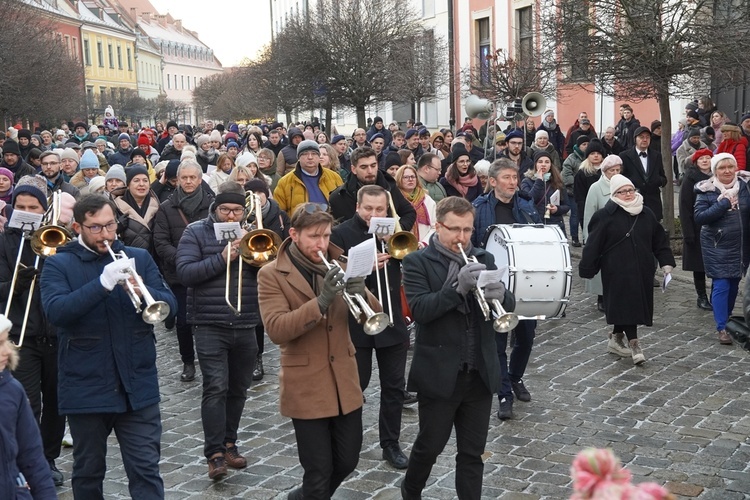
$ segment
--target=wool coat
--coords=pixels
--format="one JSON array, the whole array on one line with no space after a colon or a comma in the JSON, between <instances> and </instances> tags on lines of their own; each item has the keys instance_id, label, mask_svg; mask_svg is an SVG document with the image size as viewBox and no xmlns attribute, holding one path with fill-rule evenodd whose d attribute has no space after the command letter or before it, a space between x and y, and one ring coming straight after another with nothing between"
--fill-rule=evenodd
<instances>
[{"instance_id":1,"label":"wool coat","mask_svg":"<svg viewBox=\"0 0 750 500\"><path fill-rule=\"evenodd\" d=\"M584 245L588 236L589 230L588 226L594 214L605 206L610 200L610 186L608 180L603 174L589 189L586 199L584 213L582 234ZM602 282L600 272L592 278L585 280L585 291L592 294L599 295L603 294Z\"/></svg>"},{"instance_id":2,"label":"wool coat","mask_svg":"<svg viewBox=\"0 0 750 500\"><path fill-rule=\"evenodd\" d=\"M363 401L355 356L356 350L350 338L348 327L349 310L342 296L338 294L325 314L321 314L316 294L310 284L293 263L287 251L292 240L288 238L280 247L277 259L263 267L258 274L258 285L262 322L271 341L280 346L280 413L287 417L297 419L313 419L328 418L350 413L362 407ZM339 260L343 266L342 250L331 243L328 249L330 260ZM368 292L368 301L373 310L381 311L380 303Z\"/></svg>"},{"instance_id":3,"label":"wool coat","mask_svg":"<svg viewBox=\"0 0 750 500\"><path fill-rule=\"evenodd\" d=\"M701 226L695 222L694 209L697 194L694 189L696 184L710 178L712 174L701 172L696 166L691 166L686 169L680 188L679 201L679 217L683 237L682 254L682 267L684 271L705 272L700 240Z\"/></svg>"},{"instance_id":4,"label":"wool coat","mask_svg":"<svg viewBox=\"0 0 750 500\"><path fill-rule=\"evenodd\" d=\"M658 260L660 266L676 266L666 233L650 209L645 206L639 215L632 216L611 200L592 216L587 240L579 266L580 277L590 279L601 271L606 319L608 324L623 325L642 325L651 326L653 321L653 280L656 269L654 259Z\"/></svg>"},{"instance_id":5,"label":"wool coat","mask_svg":"<svg viewBox=\"0 0 750 500\"><path fill-rule=\"evenodd\" d=\"M631 181L644 198L644 205L650 209L660 222L663 217L663 212L661 196L661 188L665 186L667 181L662 162L662 157L660 153L651 149L647 149L647 158L648 172L645 172L638 153L634 147L623 152L619 155L623 163L621 173Z\"/></svg>"}]
</instances>

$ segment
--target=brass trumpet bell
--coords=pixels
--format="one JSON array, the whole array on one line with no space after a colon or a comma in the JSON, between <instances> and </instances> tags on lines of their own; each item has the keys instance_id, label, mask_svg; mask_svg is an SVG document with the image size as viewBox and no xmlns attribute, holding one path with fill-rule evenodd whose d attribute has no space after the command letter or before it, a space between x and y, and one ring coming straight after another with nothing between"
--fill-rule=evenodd
<instances>
[{"instance_id":1,"label":"brass trumpet bell","mask_svg":"<svg viewBox=\"0 0 750 500\"><path fill-rule=\"evenodd\" d=\"M244 262L252 266L261 267L275 259L282 241L278 234L270 230L259 228L244 235L240 243L240 255Z\"/></svg>"},{"instance_id":2,"label":"brass trumpet bell","mask_svg":"<svg viewBox=\"0 0 750 500\"><path fill-rule=\"evenodd\" d=\"M65 227L56 225L49 225L41 227L32 233L30 241L30 245L35 254L43 257L47 257L55 254L58 247L65 245L73 239L72 235Z\"/></svg>"},{"instance_id":3,"label":"brass trumpet bell","mask_svg":"<svg viewBox=\"0 0 750 500\"><path fill-rule=\"evenodd\" d=\"M387 250L390 256L398 260L402 260L408 254L418 249L418 242L416 237L413 233L406 231L401 231L394 233L388 242L387 246Z\"/></svg>"}]
</instances>

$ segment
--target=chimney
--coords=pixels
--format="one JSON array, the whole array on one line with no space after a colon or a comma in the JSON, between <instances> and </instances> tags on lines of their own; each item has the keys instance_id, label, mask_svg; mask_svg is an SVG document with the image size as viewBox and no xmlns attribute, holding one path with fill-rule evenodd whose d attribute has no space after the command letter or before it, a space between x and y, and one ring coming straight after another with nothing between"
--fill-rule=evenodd
<instances>
[{"instance_id":1,"label":"chimney","mask_svg":"<svg viewBox=\"0 0 750 500\"><path fill-rule=\"evenodd\" d=\"M166 16L164 15L156 15L157 21L161 26L166 27Z\"/></svg>"},{"instance_id":2,"label":"chimney","mask_svg":"<svg viewBox=\"0 0 750 500\"><path fill-rule=\"evenodd\" d=\"M135 21L138 22L138 9L134 7L131 7L130 10L130 14Z\"/></svg>"},{"instance_id":3,"label":"chimney","mask_svg":"<svg viewBox=\"0 0 750 500\"><path fill-rule=\"evenodd\" d=\"M141 16L146 23L150 23L151 19L150 18L151 13L149 12L143 12Z\"/></svg>"},{"instance_id":4,"label":"chimney","mask_svg":"<svg viewBox=\"0 0 750 500\"><path fill-rule=\"evenodd\" d=\"M182 32L182 24L181 20L178 19L174 21L174 26L176 27L178 31Z\"/></svg>"}]
</instances>

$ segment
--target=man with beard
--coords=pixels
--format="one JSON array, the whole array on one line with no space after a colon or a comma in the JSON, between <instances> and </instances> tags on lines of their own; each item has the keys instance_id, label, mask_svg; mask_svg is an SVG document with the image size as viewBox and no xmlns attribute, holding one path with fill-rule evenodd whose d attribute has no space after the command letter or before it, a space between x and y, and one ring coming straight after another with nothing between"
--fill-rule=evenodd
<instances>
[{"instance_id":1,"label":"man with beard","mask_svg":"<svg viewBox=\"0 0 750 500\"><path fill-rule=\"evenodd\" d=\"M41 173L46 178L47 184L47 196L56 191L65 192L70 194L77 199L79 195L79 189L64 180L61 171L62 165L60 156L55 149L54 151L44 151L40 157L41 163Z\"/></svg>"},{"instance_id":2,"label":"man with beard","mask_svg":"<svg viewBox=\"0 0 750 500\"><path fill-rule=\"evenodd\" d=\"M616 127L616 131L615 135L623 150L631 149L635 144L633 135L634 131L640 127L640 122L635 117L631 106L627 104L623 104L620 108L622 117Z\"/></svg>"},{"instance_id":3,"label":"man with beard","mask_svg":"<svg viewBox=\"0 0 750 500\"><path fill-rule=\"evenodd\" d=\"M80 144L85 141L89 141L88 126L83 122L77 122L74 127L74 133L69 140Z\"/></svg>"},{"instance_id":4,"label":"man with beard","mask_svg":"<svg viewBox=\"0 0 750 500\"><path fill-rule=\"evenodd\" d=\"M523 132L516 129L510 132L506 137L507 148L506 149L502 156L509 159L515 163L519 170L518 175L522 176L528 169L533 168L533 163L532 159L527 157L525 150Z\"/></svg>"}]
</instances>

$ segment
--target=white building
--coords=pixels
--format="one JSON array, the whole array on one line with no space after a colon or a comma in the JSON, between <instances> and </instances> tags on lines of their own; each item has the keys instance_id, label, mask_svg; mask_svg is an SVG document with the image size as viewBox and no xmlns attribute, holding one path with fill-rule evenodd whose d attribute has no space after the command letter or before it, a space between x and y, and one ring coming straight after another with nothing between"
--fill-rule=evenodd
<instances>
[{"instance_id":1,"label":"white building","mask_svg":"<svg viewBox=\"0 0 750 500\"><path fill-rule=\"evenodd\" d=\"M160 51L157 47L153 45L149 38L139 35L136 44L136 52L135 57L136 63L137 85L139 96L145 99L153 99L158 97L163 93L162 80L162 70L163 62Z\"/></svg>"}]
</instances>

